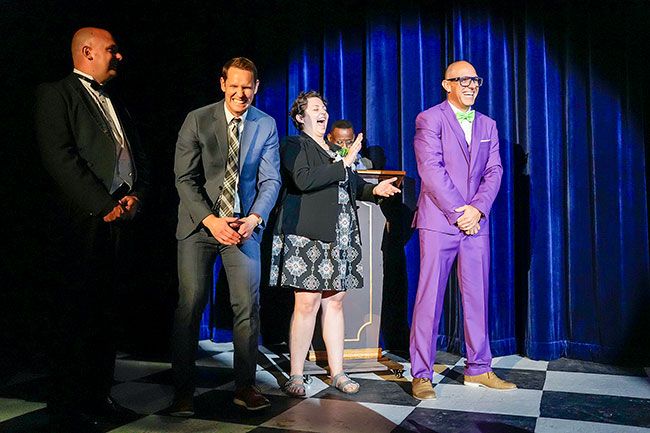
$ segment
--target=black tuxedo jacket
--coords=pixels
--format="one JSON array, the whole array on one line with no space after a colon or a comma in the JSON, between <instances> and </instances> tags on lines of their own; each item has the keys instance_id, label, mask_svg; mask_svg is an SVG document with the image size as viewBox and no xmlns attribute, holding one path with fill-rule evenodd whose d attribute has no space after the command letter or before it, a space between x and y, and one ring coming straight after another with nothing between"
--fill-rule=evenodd
<instances>
[{"instance_id":1,"label":"black tuxedo jacket","mask_svg":"<svg viewBox=\"0 0 650 433\"><path fill-rule=\"evenodd\" d=\"M42 162L52 181L52 193L58 203L58 210L74 221L89 219L96 219L100 220L116 206L117 202L109 193L112 182L116 160L116 143L111 129L96 103L83 86L76 75L72 74L58 82L41 84L36 91L35 120L36 139ZM114 98L110 98L118 116L129 145L135 169L133 189L129 194L142 199L148 186L148 173L147 162L143 153L139 139L128 113Z\"/></svg>"},{"instance_id":2,"label":"black tuxedo jacket","mask_svg":"<svg viewBox=\"0 0 650 433\"><path fill-rule=\"evenodd\" d=\"M348 174L348 191L356 217L356 200L373 200L372 189L376 186L366 182L354 171L345 167L342 161L334 163L330 155L305 133L298 136L291 136L284 138L280 146L281 164L284 189L275 230L275 234L297 234L311 239L332 242L336 240L336 226L339 211L338 198L338 183L345 179L346 170ZM331 145L332 151L339 148Z\"/></svg>"}]
</instances>

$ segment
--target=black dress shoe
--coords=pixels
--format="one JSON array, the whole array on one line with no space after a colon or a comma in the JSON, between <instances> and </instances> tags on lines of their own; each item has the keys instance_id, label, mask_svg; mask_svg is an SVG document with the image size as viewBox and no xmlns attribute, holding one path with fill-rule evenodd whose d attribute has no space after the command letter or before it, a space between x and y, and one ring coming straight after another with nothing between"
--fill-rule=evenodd
<instances>
[{"instance_id":1,"label":"black dress shoe","mask_svg":"<svg viewBox=\"0 0 650 433\"><path fill-rule=\"evenodd\" d=\"M75 414L56 414L50 415L50 433L102 433L103 431L97 424L97 423L84 414L77 413Z\"/></svg>"},{"instance_id":2,"label":"black dress shoe","mask_svg":"<svg viewBox=\"0 0 650 433\"><path fill-rule=\"evenodd\" d=\"M172 416L177 417L190 417L194 415L193 399L193 395L176 395L171 406L169 407L167 412Z\"/></svg>"},{"instance_id":3,"label":"black dress shoe","mask_svg":"<svg viewBox=\"0 0 650 433\"><path fill-rule=\"evenodd\" d=\"M104 420L112 422L119 422L121 423L133 421L139 417L139 416L136 412L121 405L111 397L107 396L105 399L99 402L89 405L86 411L89 416L99 418L100 420Z\"/></svg>"}]
</instances>

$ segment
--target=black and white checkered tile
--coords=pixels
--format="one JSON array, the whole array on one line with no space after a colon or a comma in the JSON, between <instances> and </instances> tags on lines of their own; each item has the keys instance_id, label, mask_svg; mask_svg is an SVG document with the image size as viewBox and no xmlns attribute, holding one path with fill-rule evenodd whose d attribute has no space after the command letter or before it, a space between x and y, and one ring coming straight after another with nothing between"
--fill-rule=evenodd
<instances>
[{"instance_id":1,"label":"black and white checkered tile","mask_svg":"<svg viewBox=\"0 0 650 433\"><path fill-rule=\"evenodd\" d=\"M288 361L284 347L273 350L261 348L264 360L258 368L257 383L272 404L271 408L257 412L249 412L232 404L232 344L203 341L198 362L198 386L195 398L195 416L189 419L172 418L164 413L172 397L170 366L167 362L144 361L121 355L116 362L115 384L111 393L117 400L141 414L141 418L127 425L105 425L103 430L117 433L246 432L345 432L492 433L536 432L543 433L582 432L595 433L650 432L650 369L623 368L573 360L535 361L517 356L494 358L493 369L503 378L517 383L519 390L500 392L462 386L463 358L440 351L434 379L437 400L419 401L410 396L409 364L404 361L404 377L399 378L390 371L352 374L361 385L360 393L351 396L342 394L328 386L325 375L316 375L308 388L306 400L289 398L280 391L279 384L285 380ZM14 377L0 388L0 432L33 433L46 431L47 415L44 404L46 377L24 373Z\"/></svg>"}]
</instances>

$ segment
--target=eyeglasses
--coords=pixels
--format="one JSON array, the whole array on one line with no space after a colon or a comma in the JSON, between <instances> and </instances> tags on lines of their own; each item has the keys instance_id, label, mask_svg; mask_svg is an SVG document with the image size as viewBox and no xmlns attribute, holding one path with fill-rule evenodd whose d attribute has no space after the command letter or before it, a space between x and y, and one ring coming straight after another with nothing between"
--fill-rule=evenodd
<instances>
[{"instance_id":1,"label":"eyeglasses","mask_svg":"<svg viewBox=\"0 0 650 433\"><path fill-rule=\"evenodd\" d=\"M469 87L472 82L473 82L478 86L476 87L481 87L483 83L483 78L476 76L472 77L468 76L460 76L462 77L448 78L447 77L446 81L455 81L459 83L462 87Z\"/></svg>"}]
</instances>

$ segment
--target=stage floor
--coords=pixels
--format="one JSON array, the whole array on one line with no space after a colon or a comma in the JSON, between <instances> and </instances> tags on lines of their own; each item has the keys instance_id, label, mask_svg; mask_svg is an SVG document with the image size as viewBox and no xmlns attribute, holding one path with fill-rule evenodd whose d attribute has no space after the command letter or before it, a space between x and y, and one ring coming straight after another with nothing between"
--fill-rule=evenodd
<instances>
[{"instance_id":1,"label":"stage floor","mask_svg":"<svg viewBox=\"0 0 650 433\"><path fill-rule=\"evenodd\" d=\"M348 396L328 387L325 374L313 376L306 399L289 398L280 391L278 384L284 382L287 367L286 346L260 349L262 362L258 367L257 382L272 404L271 408L256 412L241 409L232 403L232 344L202 341L200 354L197 394L195 398L196 415L188 420L164 415L172 396L170 365L165 362L146 361L122 354L118 357L112 396L143 416L129 425L103 425L104 431L126 433L227 432L231 433L328 432L376 433L393 432L446 433L584 432L595 433L650 432L650 368L625 368L565 359L548 362L513 356L494 358L493 368L502 378L518 383L518 391L501 392L462 386L463 358L439 351L434 380L438 400L423 402L410 397L410 364L391 354L386 355L405 366L404 376L399 378L390 370L352 374L361 385L359 394ZM47 431L47 414L43 403L46 379L42 375L21 373L0 388L0 432L35 433Z\"/></svg>"}]
</instances>

